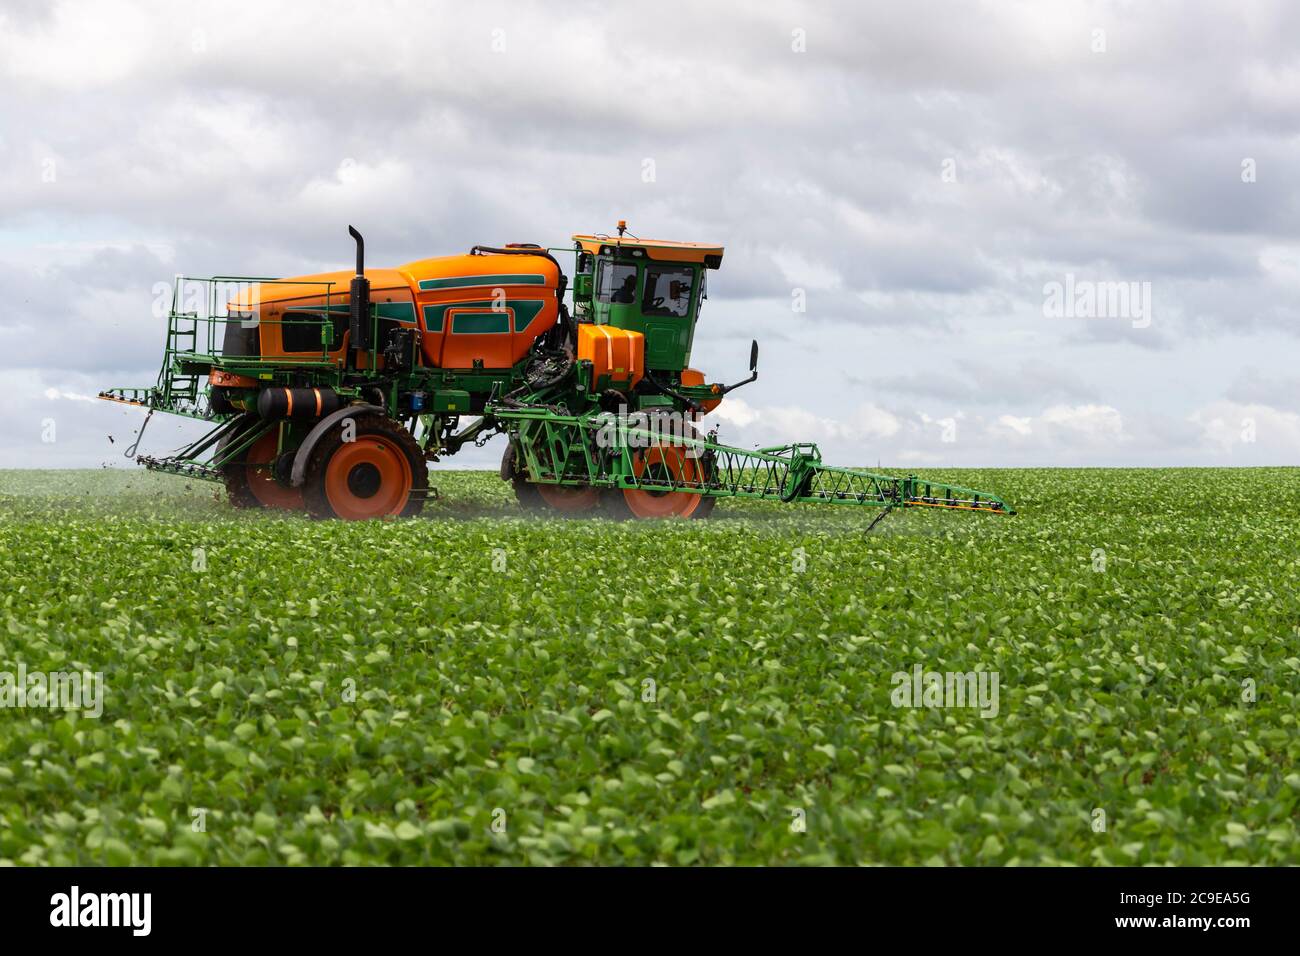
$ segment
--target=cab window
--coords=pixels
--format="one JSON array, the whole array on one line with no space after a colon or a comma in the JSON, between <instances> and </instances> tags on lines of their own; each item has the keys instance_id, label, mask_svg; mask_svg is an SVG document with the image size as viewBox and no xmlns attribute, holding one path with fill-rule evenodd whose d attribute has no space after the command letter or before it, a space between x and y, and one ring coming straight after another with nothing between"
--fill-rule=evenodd
<instances>
[{"instance_id":1,"label":"cab window","mask_svg":"<svg viewBox=\"0 0 1300 956\"><path fill-rule=\"evenodd\" d=\"M281 322L281 337L283 351L287 353L313 352L321 353L326 347L322 345L321 327L326 321L326 316L321 312L290 311L284 313ZM332 352L341 346L343 333L348 325L348 316L333 310L329 318L332 319L331 340L327 347Z\"/></svg>"},{"instance_id":2,"label":"cab window","mask_svg":"<svg viewBox=\"0 0 1300 956\"><path fill-rule=\"evenodd\" d=\"M694 276L694 271L688 268L676 267L649 267L646 271L645 294L641 310L643 314L685 317L689 314Z\"/></svg>"},{"instance_id":3,"label":"cab window","mask_svg":"<svg viewBox=\"0 0 1300 956\"><path fill-rule=\"evenodd\" d=\"M259 355L260 346L258 312L241 312L231 311L227 319L223 338L222 355L236 357L251 357Z\"/></svg>"},{"instance_id":4,"label":"cab window","mask_svg":"<svg viewBox=\"0 0 1300 956\"><path fill-rule=\"evenodd\" d=\"M605 303L626 304L633 304L636 300L637 266L617 263L606 260L600 260L597 276L596 295L598 300Z\"/></svg>"}]
</instances>

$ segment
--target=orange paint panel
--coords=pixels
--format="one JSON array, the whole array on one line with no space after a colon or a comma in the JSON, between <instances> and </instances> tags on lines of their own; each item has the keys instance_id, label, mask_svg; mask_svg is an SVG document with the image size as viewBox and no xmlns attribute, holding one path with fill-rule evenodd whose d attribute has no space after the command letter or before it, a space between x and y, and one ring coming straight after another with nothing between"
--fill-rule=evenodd
<instances>
[{"instance_id":1,"label":"orange paint panel","mask_svg":"<svg viewBox=\"0 0 1300 956\"><path fill-rule=\"evenodd\" d=\"M683 386L691 387L704 385L706 381L704 374L700 371L692 368L682 370L680 381ZM701 400L701 414L707 414L716 408L722 400L721 396L715 399Z\"/></svg>"},{"instance_id":2,"label":"orange paint panel","mask_svg":"<svg viewBox=\"0 0 1300 956\"><path fill-rule=\"evenodd\" d=\"M422 330L425 359L432 365L448 368L472 368L476 359L486 368L509 368L523 359L538 336L553 327L559 316L557 292L560 270L546 256L486 254L442 257L410 263L400 268L415 291ZM502 332L453 331L454 316L494 312L505 316L507 323Z\"/></svg>"},{"instance_id":3,"label":"orange paint panel","mask_svg":"<svg viewBox=\"0 0 1300 956\"><path fill-rule=\"evenodd\" d=\"M248 284L228 305L231 310L245 311L258 302L264 304L286 302L302 299L324 302L328 293L330 301L337 304L348 300L353 271L337 271ZM408 287L409 282L399 269L366 269L373 290L381 290Z\"/></svg>"},{"instance_id":4,"label":"orange paint panel","mask_svg":"<svg viewBox=\"0 0 1300 956\"><path fill-rule=\"evenodd\" d=\"M657 240L648 240L592 235L575 235L571 238L579 245L583 252L594 255L599 254L601 247L614 247L621 250L641 250L648 259L660 261L702 263L710 256L720 260L725 248L714 244Z\"/></svg>"},{"instance_id":5,"label":"orange paint panel","mask_svg":"<svg viewBox=\"0 0 1300 956\"><path fill-rule=\"evenodd\" d=\"M508 296L513 297L515 286L527 284L554 289L558 286L559 269L551 259L540 255L498 255L487 254L437 257L408 263L397 269L413 289L422 294L453 288L465 298L490 298L492 289L498 287L504 288ZM541 276L541 282L522 283L506 277Z\"/></svg>"},{"instance_id":6,"label":"orange paint panel","mask_svg":"<svg viewBox=\"0 0 1300 956\"><path fill-rule=\"evenodd\" d=\"M503 319L508 324L510 320L510 312L496 312L489 308L451 308L447 310L444 326L444 341L441 366L448 368L467 369L473 367L476 360L481 361L483 368L494 369L508 368L513 364L511 351L512 337L508 332L456 332L456 321L457 317L484 316Z\"/></svg>"},{"instance_id":7,"label":"orange paint panel","mask_svg":"<svg viewBox=\"0 0 1300 956\"><path fill-rule=\"evenodd\" d=\"M247 388L255 387L258 383L256 379L246 376L239 375L213 368L209 375L210 385L217 386Z\"/></svg>"}]
</instances>

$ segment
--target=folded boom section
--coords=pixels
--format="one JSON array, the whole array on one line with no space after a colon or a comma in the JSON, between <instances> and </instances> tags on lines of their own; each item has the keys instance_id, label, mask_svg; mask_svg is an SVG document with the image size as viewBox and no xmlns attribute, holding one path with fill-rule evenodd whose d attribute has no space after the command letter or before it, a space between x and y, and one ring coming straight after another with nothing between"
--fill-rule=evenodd
<instances>
[{"instance_id":1,"label":"folded boom section","mask_svg":"<svg viewBox=\"0 0 1300 956\"><path fill-rule=\"evenodd\" d=\"M747 450L720 444L708 438L664 434L661 430L610 425L615 419L611 413L579 417L560 414L548 407L493 408L495 416L504 421L524 452L531 480L540 483L631 489L662 493L682 492L710 496L790 502L814 502L884 507L931 507L1014 515L1014 510L1001 498L988 493L912 475L901 477L823 464L816 444L804 443ZM664 448L678 449L677 455L690 462L689 466L657 467L647 461L646 451L654 448L661 463Z\"/></svg>"}]
</instances>

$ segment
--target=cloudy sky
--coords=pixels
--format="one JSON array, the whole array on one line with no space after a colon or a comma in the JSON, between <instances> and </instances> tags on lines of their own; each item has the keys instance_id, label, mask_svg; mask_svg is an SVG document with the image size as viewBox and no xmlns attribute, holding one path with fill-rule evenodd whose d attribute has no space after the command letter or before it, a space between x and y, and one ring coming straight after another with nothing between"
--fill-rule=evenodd
<instances>
[{"instance_id":1,"label":"cloudy sky","mask_svg":"<svg viewBox=\"0 0 1300 956\"><path fill-rule=\"evenodd\" d=\"M831 462L876 465L1300 465L1300 5L1285 2L1003 3L374 3L0 3L0 403L0 467L117 466L141 412L88 399L104 386L153 383L164 326L151 310L155 284L177 273L295 275L350 263L349 222L366 233L369 263L380 266L512 241L565 245L571 233L609 230L623 217L638 236L716 242L727 247L697 334L693 364L726 381L743 377L750 337L761 341L760 379L719 408L722 440L741 445L817 440ZM185 423L155 419L141 449L161 454L184 440ZM455 464L482 465L500 457L492 445Z\"/></svg>"}]
</instances>

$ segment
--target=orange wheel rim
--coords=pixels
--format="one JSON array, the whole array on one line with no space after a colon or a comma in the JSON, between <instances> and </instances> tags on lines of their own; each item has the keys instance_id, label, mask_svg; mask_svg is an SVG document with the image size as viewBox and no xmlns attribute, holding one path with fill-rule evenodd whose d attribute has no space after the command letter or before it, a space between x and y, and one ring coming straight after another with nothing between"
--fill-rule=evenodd
<instances>
[{"instance_id":1,"label":"orange wheel rim","mask_svg":"<svg viewBox=\"0 0 1300 956\"><path fill-rule=\"evenodd\" d=\"M253 444L246 454L245 480L250 493L263 507L290 510L299 510L305 507L302 488L287 488L274 479L269 463L276 457L278 449L277 431L273 429Z\"/></svg>"},{"instance_id":2,"label":"orange wheel rim","mask_svg":"<svg viewBox=\"0 0 1300 956\"><path fill-rule=\"evenodd\" d=\"M407 505L413 482L411 465L401 447L383 436L366 436L340 445L325 467L324 486L326 497L334 513L341 518L355 520L400 514Z\"/></svg>"},{"instance_id":3,"label":"orange wheel rim","mask_svg":"<svg viewBox=\"0 0 1300 956\"><path fill-rule=\"evenodd\" d=\"M629 511L638 518L690 517L700 506L704 496L687 492L629 488L622 491ZM679 446L655 446L638 455L634 462L634 472L637 476L668 477L678 483L699 481L699 472L695 460L687 455L685 449Z\"/></svg>"},{"instance_id":4,"label":"orange wheel rim","mask_svg":"<svg viewBox=\"0 0 1300 956\"><path fill-rule=\"evenodd\" d=\"M555 485L540 483L534 485L542 499L552 509L566 513L580 513L594 509L599 504L599 491L595 488L588 486Z\"/></svg>"}]
</instances>

